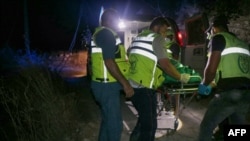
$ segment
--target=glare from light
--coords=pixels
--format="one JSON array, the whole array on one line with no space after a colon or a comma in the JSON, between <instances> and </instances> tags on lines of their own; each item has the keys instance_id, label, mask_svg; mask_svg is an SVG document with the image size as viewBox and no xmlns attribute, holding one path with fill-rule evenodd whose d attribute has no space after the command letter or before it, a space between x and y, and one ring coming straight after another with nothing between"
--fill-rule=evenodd
<instances>
[{"instance_id":1,"label":"glare from light","mask_svg":"<svg viewBox=\"0 0 250 141\"><path fill-rule=\"evenodd\" d=\"M126 27L125 23L121 20L118 25L119 28L122 29Z\"/></svg>"}]
</instances>

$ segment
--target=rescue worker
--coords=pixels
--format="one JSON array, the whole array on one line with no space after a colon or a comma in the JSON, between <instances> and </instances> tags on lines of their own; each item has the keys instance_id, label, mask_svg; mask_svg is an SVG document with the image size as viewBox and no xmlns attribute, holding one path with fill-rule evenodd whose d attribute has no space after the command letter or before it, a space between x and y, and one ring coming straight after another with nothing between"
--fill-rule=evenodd
<instances>
[{"instance_id":1,"label":"rescue worker","mask_svg":"<svg viewBox=\"0 0 250 141\"><path fill-rule=\"evenodd\" d=\"M180 47L176 42L174 39L174 33L172 29L168 29L166 33L166 45L165 47L167 51L167 56L172 59L174 59L179 62L180 62Z\"/></svg>"},{"instance_id":2,"label":"rescue worker","mask_svg":"<svg viewBox=\"0 0 250 141\"><path fill-rule=\"evenodd\" d=\"M139 116L135 127L130 137L130 141L154 141L156 129L157 129L157 110L156 90L161 84L164 81L163 72L168 74L183 83L187 83L189 79L189 74L180 74L176 69L170 62L168 58L166 57L166 53L164 48L165 44L165 40L161 34L164 34L169 26L167 21L162 17L156 17L151 23L148 29L142 31L132 42L128 52L130 65L131 65L129 70L128 77L130 83L134 89L135 93L131 98L132 103L135 107L137 111Z\"/></svg>"},{"instance_id":3,"label":"rescue worker","mask_svg":"<svg viewBox=\"0 0 250 141\"><path fill-rule=\"evenodd\" d=\"M123 127L122 121L122 117L120 109L120 90L123 89L127 97L131 97L134 93L134 91L125 76L129 66L126 60L126 54L124 46L122 45L119 37L116 32L117 31L119 18L117 11L113 9L106 9L103 13L100 20L100 27L98 27L93 35L93 41L91 47L92 76L92 81L91 85L94 97L100 106L102 119L99 134L98 141L120 141L122 131Z\"/></svg>"},{"instance_id":4,"label":"rescue worker","mask_svg":"<svg viewBox=\"0 0 250 141\"><path fill-rule=\"evenodd\" d=\"M247 44L239 39L235 36L229 33L227 24L228 24L227 18L224 15L214 17L213 21L210 27L207 31L211 31L212 35L209 45L209 50L210 54L208 59L207 64L204 70L204 77L198 89L198 93L202 95L209 95L212 88L210 84L214 79L217 86L217 91L214 97L211 101L209 105L201 123L200 128L198 139L200 141L210 141L213 134L213 131L219 123L221 123L224 119L229 118L230 124L246 124L246 115L248 110L250 98L250 54L249 49Z\"/></svg>"},{"instance_id":5,"label":"rescue worker","mask_svg":"<svg viewBox=\"0 0 250 141\"><path fill-rule=\"evenodd\" d=\"M219 124L215 130L214 129L212 139L215 140L223 140L224 136L223 138L224 134L223 136L224 132L223 133L224 129L224 125L225 126L229 124L229 119L228 117L221 122ZM206 31L207 37L208 41L209 40L211 39L211 35L210 31ZM216 85L213 81L214 87L213 85L213 90L216 91ZM237 36L233 33L231 32L227 32L233 35L233 36ZM211 52L209 53L208 53L207 57L209 57Z\"/></svg>"}]
</instances>

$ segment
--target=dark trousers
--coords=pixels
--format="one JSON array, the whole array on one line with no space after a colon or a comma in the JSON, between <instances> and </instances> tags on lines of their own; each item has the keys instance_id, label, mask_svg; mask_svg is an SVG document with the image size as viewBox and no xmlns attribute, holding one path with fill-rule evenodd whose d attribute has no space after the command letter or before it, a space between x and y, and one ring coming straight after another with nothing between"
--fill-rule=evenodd
<instances>
[{"instance_id":1,"label":"dark trousers","mask_svg":"<svg viewBox=\"0 0 250 141\"><path fill-rule=\"evenodd\" d=\"M211 101L204 116L200 126L199 139L197 140L202 141L211 141L211 139L213 132L217 125L227 118L229 118L231 124L246 124L246 115L248 111L250 98L250 90L231 89L233 90L231 90L225 91L215 95L215 96Z\"/></svg>"},{"instance_id":2,"label":"dark trousers","mask_svg":"<svg viewBox=\"0 0 250 141\"><path fill-rule=\"evenodd\" d=\"M104 83L92 82L92 88L93 94L96 100L99 104L101 110L101 114L102 118L99 133L98 141L120 141L122 132L122 126L123 128L122 121L122 114L120 104L120 95L121 85L118 83Z\"/></svg>"},{"instance_id":3,"label":"dark trousers","mask_svg":"<svg viewBox=\"0 0 250 141\"><path fill-rule=\"evenodd\" d=\"M157 103L155 90L144 88L136 88L135 91L135 93L131 100L137 111L139 115L136 126L135 127L130 137L130 141L154 141L156 129L157 127L157 121L156 116L157 118L156 107Z\"/></svg>"}]
</instances>

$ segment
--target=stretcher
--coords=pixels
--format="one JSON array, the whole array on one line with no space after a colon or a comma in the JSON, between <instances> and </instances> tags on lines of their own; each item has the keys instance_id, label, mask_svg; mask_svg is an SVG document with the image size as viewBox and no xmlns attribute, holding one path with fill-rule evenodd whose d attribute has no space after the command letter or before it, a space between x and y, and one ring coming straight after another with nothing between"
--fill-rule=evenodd
<instances>
[{"instance_id":1,"label":"stretcher","mask_svg":"<svg viewBox=\"0 0 250 141\"><path fill-rule=\"evenodd\" d=\"M163 136L167 134L171 134L175 132L181 128L182 124L181 119L180 121L179 117L182 111L192 100L196 94L198 87L198 86L200 82L185 84L177 83L171 84L167 83L163 84L161 88L159 88L156 94L157 96L157 129L155 134L155 138L158 138ZM132 112L136 117L137 119L139 115L136 110L131 101L126 101L125 103ZM182 108L180 108L180 95L186 96L185 95L188 94L192 94L192 95L182 106ZM175 100L176 106L175 105L175 110L174 112L171 108L171 102L170 98L171 96L175 96ZM129 134L131 133L131 130L126 121L122 121Z\"/></svg>"},{"instance_id":2,"label":"stretcher","mask_svg":"<svg viewBox=\"0 0 250 141\"><path fill-rule=\"evenodd\" d=\"M163 74L164 78L165 76L165 81L164 81L162 86L158 89L157 96L157 104L158 102L157 109L158 113L157 120L158 125L157 128L156 137L158 136L162 136L167 133L171 132L171 133L181 128L181 122L179 119L179 117L182 111L191 101L196 94L198 89L198 85L199 85L202 79L199 73L198 73L193 69L188 66L185 66L176 60L170 59L170 61L175 68L176 68L179 73L185 73L190 74L190 78L188 83L184 84L170 76L166 74ZM187 102L183 104L182 108L180 108L180 96L183 95L184 97L188 94L192 94L192 95Z\"/></svg>"},{"instance_id":3,"label":"stretcher","mask_svg":"<svg viewBox=\"0 0 250 141\"><path fill-rule=\"evenodd\" d=\"M197 93L198 87L201 81L201 77L199 75L195 75L190 77L194 79L189 79L191 80L195 80L185 84L181 83L177 81L164 83L158 90L157 95L157 113L158 111L157 120L157 125L158 123L157 129L156 136L160 137L168 133L172 133L176 131L181 128L181 124L182 124L179 118L180 115L182 111L191 101ZM192 94L192 95L188 100L187 102L183 103L182 108L180 108L180 96L183 95L184 97L188 94ZM172 98L172 97L174 97L174 102ZM174 109L173 106L173 102L174 104Z\"/></svg>"},{"instance_id":4,"label":"stretcher","mask_svg":"<svg viewBox=\"0 0 250 141\"><path fill-rule=\"evenodd\" d=\"M196 94L198 89L198 85L199 85L202 79L200 75L194 70L188 67L189 66L184 66L178 62L171 60L171 62L177 69L180 73L186 73L190 74L190 79L188 83L186 84L181 83L177 80L171 77L166 74L164 74L165 80L162 86L158 89L156 94L157 96L157 128L155 136L157 138L162 137L162 136L170 133L174 133L176 131L181 128L181 124L182 124L179 118L180 115L182 111L191 101ZM182 108L180 108L180 95L186 96L188 94L192 94L188 101L183 104ZM138 114L131 101L125 101L126 104L136 117L138 117ZM171 96L175 96L175 107L173 111L172 106L173 101L171 100ZM126 122L122 122L130 133L131 131Z\"/></svg>"}]
</instances>

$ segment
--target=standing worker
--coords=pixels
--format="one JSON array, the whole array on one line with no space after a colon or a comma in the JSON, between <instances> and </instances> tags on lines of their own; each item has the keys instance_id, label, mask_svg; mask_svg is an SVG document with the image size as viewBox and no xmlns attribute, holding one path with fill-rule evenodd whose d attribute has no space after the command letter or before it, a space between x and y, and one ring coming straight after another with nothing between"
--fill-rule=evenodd
<instances>
[{"instance_id":1,"label":"standing worker","mask_svg":"<svg viewBox=\"0 0 250 141\"><path fill-rule=\"evenodd\" d=\"M204 116L200 126L200 130L198 140L201 141L210 141L213 134L213 131L219 123L221 123L224 119L229 118L230 124L246 124L246 115L248 111L249 104L250 98L250 54L249 49L247 44L239 39L235 36L229 33L227 24L228 24L227 18L224 16L215 16L210 27L207 31L209 31L213 34L209 44L209 51L210 53L207 64L204 71L204 77L198 89L198 93L202 95L209 95L211 91L211 87L210 85L214 79L217 86L218 94L215 94L215 97L211 101Z\"/></svg>"},{"instance_id":2,"label":"standing worker","mask_svg":"<svg viewBox=\"0 0 250 141\"><path fill-rule=\"evenodd\" d=\"M128 72L128 63L126 60L126 54L124 46L121 43L121 41L116 32L118 28L118 24L119 18L117 11L113 9L108 9L103 12L100 21L100 27L98 27L93 35L93 41L91 47L92 76L92 82L91 86L93 91L94 96L96 100L100 106L102 119L99 134L98 141L120 141L122 131L123 127L122 120L122 116L120 108L120 90L123 89L127 97L131 97L134 93L134 91L125 76L125 73Z\"/></svg>"},{"instance_id":3,"label":"standing worker","mask_svg":"<svg viewBox=\"0 0 250 141\"><path fill-rule=\"evenodd\" d=\"M154 141L155 137L155 133L157 128L157 110L156 90L162 83L164 79L163 75L163 71L183 83L187 83L189 79L189 74L180 74L176 69L170 62L166 55L164 47L165 45L165 40L161 34L165 34L168 27L168 23L164 17L156 17L151 23L148 29L142 31L132 42L128 52L129 56L129 61L131 66L129 70L128 78L131 85L133 86L135 93L131 98L132 103L135 107L139 115L137 123L130 137L130 141Z\"/></svg>"}]
</instances>

